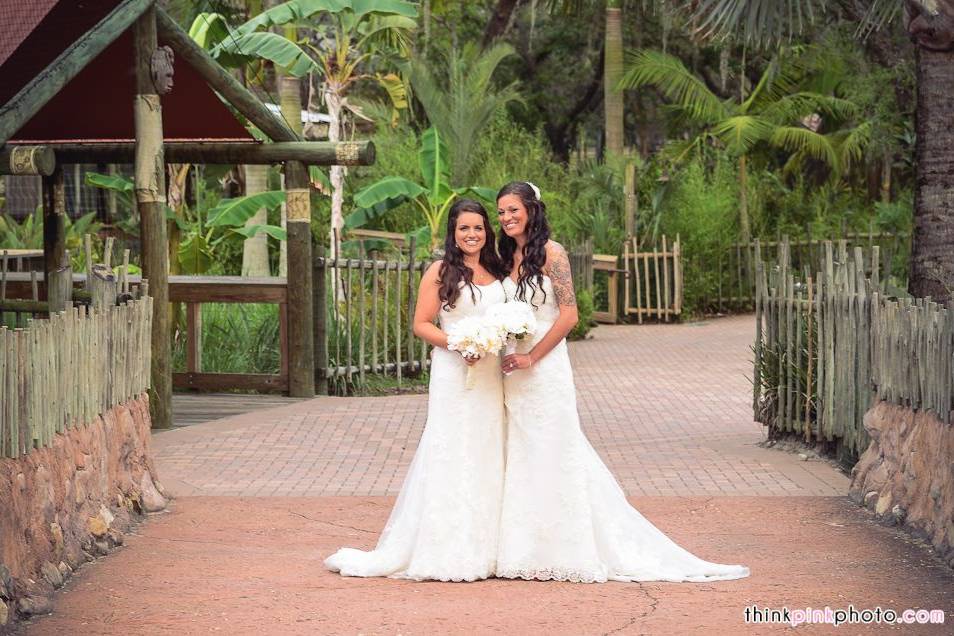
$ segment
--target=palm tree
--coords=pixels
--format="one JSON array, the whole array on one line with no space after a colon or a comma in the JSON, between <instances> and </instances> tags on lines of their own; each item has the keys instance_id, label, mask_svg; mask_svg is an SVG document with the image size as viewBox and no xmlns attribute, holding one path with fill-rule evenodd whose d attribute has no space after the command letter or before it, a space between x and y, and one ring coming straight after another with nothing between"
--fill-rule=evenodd
<instances>
[{"instance_id":1,"label":"palm tree","mask_svg":"<svg viewBox=\"0 0 954 636\"><path fill-rule=\"evenodd\" d=\"M624 94L617 88L623 73L622 4L622 0L606 0L606 13L604 69L604 109L606 150L615 155L622 155L624 150Z\"/></svg>"},{"instance_id":2,"label":"palm tree","mask_svg":"<svg viewBox=\"0 0 954 636\"><path fill-rule=\"evenodd\" d=\"M605 10L603 94L604 100L604 125L606 148L611 154L621 155L624 151L624 96L618 88L623 71L623 55L622 18L623 0L603 0ZM568 14L579 12L584 5L591 4L590 0L548 0L548 6L553 11L558 11Z\"/></svg>"},{"instance_id":3,"label":"palm tree","mask_svg":"<svg viewBox=\"0 0 954 636\"><path fill-rule=\"evenodd\" d=\"M473 175L473 150L477 141L498 110L511 102L521 100L515 82L499 90L493 85L492 78L500 63L515 52L509 44L497 43L482 51L476 43L469 43L459 50L452 50L445 56L447 77L439 77L432 71L432 67L419 58L411 61L408 74L416 97L421 103L431 124L450 148L451 184L458 186L469 181Z\"/></svg>"},{"instance_id":4,"label":"palm tree","mask_svg":"<svg viewBox=\"0 0 954 636\"><path fill-rule=\"evenodd\" d=\"M916 167L916 183L909 291L917 297L929 296L943 303L954 297L954 181L951 177L954 172L954 135L950 123L954 118L954 52L954 0L874 0L867 11L864 28L875 28L905 11L907 31L917 46ZM765 0L697 0L695 10L703 30L710 33L741 32L749 41L774 42L796 33L824 7L824 0L790 0L784 3Z\"/></svg>"},{"instance_id":5,"label":"palm tree","mask_svg":"<svg viewBox=\"0 0 954 636\"><path fill-rule=\"evenodd\" d=\"M737 160L740 193L739 224L742 240L748 242L751 237L751 225L748 210L748 158L756 147L766 144L789 151L791 165L808 158L823 162L837 173L842 164L839 149L833 139L803 124L801 119L813 113L821 112L837 119L846 119L854 110L850 103L838 98L798 90L797 78L781 55L773 59L750 95L743 100L720 99L676 57L658 51L641 50L628 53L625 73L619 85L625 89L654 84L669 101L679 117L700 132L688 140L672 143L666 151L678 162L694 150L700 149L711 140L723 145Z\"/></svg>"}]
</instances>

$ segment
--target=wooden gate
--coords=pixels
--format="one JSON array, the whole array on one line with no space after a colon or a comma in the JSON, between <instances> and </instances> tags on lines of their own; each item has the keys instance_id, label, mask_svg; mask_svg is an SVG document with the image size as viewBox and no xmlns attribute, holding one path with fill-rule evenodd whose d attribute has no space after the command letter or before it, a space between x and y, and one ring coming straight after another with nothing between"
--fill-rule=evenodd
<instances>
[{"instance_id":1,"label":"wooden gate","mask_svg":"<svg viewBox=\"0 0 954 636\"><path fill-rule=\"evenodd\" d=\"M624 289L624 312L626 316L635 315L639 324L643 322L644 317L664 320L668 322L672 317L681 315L683 287L683 272L681 264L681 246L679 235L671 245L664 234L661 238L661 245L654 245L651 250L641 251L636 236L624 245L625 284Z\"/></svg>"}]
</instances>

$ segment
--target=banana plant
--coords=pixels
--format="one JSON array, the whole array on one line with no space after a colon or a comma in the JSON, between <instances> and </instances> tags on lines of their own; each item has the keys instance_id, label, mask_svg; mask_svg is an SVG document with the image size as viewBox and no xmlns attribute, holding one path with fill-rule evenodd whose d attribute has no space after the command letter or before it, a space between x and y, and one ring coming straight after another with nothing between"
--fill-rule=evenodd
<instances>
[{"instance_id":1,"label":"banana plant","mask_svg":"<svg viewBox=\"0 0 954 636\"><path fill-rule=\"evenodd\" d=\"M281 241L287 238L285 229L275 225L259 224L246 227L245 223L261 208L273 209L285 201L285 193L281 191L269 191L222 201L208 210L191 210L183 205L182 214L176 215L167 205L165 211L167 220L175 224L182 237L174 256L180 271L192 275L197 275L208 271L214 261L216 247L225 240L238 236L250 238L261 232ZM124 200L130 197L133 190L133 181L123 176L92 173L87 175L87 184L114 191Z\"/></svg>"},{"instance_id":2,"label":"banana plant","mask_svg":"<svg viewBox=\"0 0 954 636\"><path fill-rule=\"evenodd\" d=\"M436 129L431 127L422 135L419 153L420 183L398 176L386 177L356 193L353 198L355 209L345 220L345 230L358 228L408 202L413 203L420 211L427 223L411 234L429 237L432 250L440 245L443 232L443 227L449 208L458 197L471 194L488 201L493 201L497 191L486 187L474 186L453 189L450 185L448 150Z\"/></svg>"}]
</instances>

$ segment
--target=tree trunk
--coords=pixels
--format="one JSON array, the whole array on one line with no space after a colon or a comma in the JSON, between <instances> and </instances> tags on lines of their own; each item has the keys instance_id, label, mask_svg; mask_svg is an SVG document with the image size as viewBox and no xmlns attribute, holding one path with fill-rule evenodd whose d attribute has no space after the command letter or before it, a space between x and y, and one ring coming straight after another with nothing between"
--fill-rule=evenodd
<instances>
[{"instance_id":1,"label":"tree trunk","mask_svg":"<svg viewBox=\"0 0 954 636\"><path fill-rule=\"evenodd\" d=\"M335 259L339 257L338 250L338 242L341 238L341 234L343 230L343 194L344 166L334 165L330 167L329 176L332 188L332 198L329 243L330 247L329 254L330 258ZM329 119L328 137L331 142L339 142L341 135L341 124L342 98L335 86L325 86L325 96Z\"/></svg>"},{"instance_id":2,"label":"tree trunk","mask_svg":"<svg viewBox=\"0 0 954 636\"><path fill-rule=\"evenodd\" d=\"M739 212L740 232L741 238L743 243L748 243L751 239L751 228L748 210L747 175L747 157L743 154L739 159L739 170L738 174L739 182Z\"/></svg>"},{"instance_id":3,"label":"tree trunk","mask_svg":"<svg viewBox=\"0 0 954 636\"><path fill-rule=\"evenodd\" d=\"M253 277L265 277L270 276L267 239L267 234L260 232L254 236L243 241L242 276ZM254 194L268 191L268 173L269 167L265 165L245 165L245 173L246 195ZM246 227L257 225L267 224L267 212L265 208L260 208L246 223Z\"/></svg>"},{"instance_id":4,"label":"tree trunk","mask_svg":"<svg viewBox=\"0 0 954 636\"><path fill-rule=\"evenodd\" d=\"M954 289L954 132L951 125L954 115L954 51L932 51L919 46L917 57L916 169L917 173L909 291L916 297L930 296L937 301L944 302L952 297Z\"/></svg>"},{"instance_id":5,"label":"tree trunk","mask_svg":"<svg viewBox=\"0 0 954 636\"><path fill-rule=\"evenodd\" d=\"M624 136L623 93L616 88L623 74L623 49L621 0L607 0L606 9L604 72L604 106L606 151L614 155L622 155L624 148Z\"/></svg>"},{"instance_id":6,"label":"tree trunk","mask_svg":"<svg viewBox=\"0 0 954 636\"><path fill-rule=\"evenodd\" d=\"M909 291L916 297L930 296L934 301L945 302L954 296L954 132L951 127L954 116L954 28L954 0L938 0L934 2L913 1L908 3L908 32L917 44L916 185Z\"/></svg>"},{"instance_id":7,"label":"tree trunk","mask_svg":"<svg viewBox=\"0 0 954 636\"><path fill-rule=\"evenodd\" d=\"M486 48L491 45L493 41L505 33L510 22L513 13L522 0L498 0L495 6L485 29L482 40L481 48Z\"/></svg>"}]
</instances>

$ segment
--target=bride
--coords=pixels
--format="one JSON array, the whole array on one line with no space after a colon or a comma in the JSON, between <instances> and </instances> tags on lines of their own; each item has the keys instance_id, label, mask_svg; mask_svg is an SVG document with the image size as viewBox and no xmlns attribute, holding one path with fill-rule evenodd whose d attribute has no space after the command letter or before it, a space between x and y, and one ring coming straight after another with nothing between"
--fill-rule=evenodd
<instances>
[{"instance_id":1,"label":"bride","mask_svg":"<svg viewBox=\"0 0 954 636\"><path fill-rule=\"evenodd\" d=\"M326 559L326 567L347 576L387 576L420 580L473 581L494 575L504 469L504 416L501 373L498 358L471 360L447 349L447 329L461 318L481 314L487 307L505 300L501 271L487 212L479 203L462 198L449 210L444 259L433 263L422 278L414 319L414 333L434 347L429 387L427 424L395 505L375 549L368 552L345 547ZM468 365L475 367L472 388L464 388ZM440 329L433 323L439 317Z\"/></svg>"},{"instance_id":2,"label":"bride","mask_svg":"<svg viewBox=\"0 0 954 636\"><path fill-rule=\"evenodd\" d=\"M625 494L583 434L577 412L573 378L565 338L577 321L576 301L566 251L550 239L544 204L535 185L514 181L500 190L497 197L498 215L502 231L498 246L504 270L510 273L503 281L508 297L528 301L536 307L538 326L535 337L504 359L504 396L507 415L506 468L496 571L497 577L585 582L624 581L708 581L747 577L750 570L740 565L725 565L704 561L674 543L628 503Z\"/></svg>"}]
</instances>

